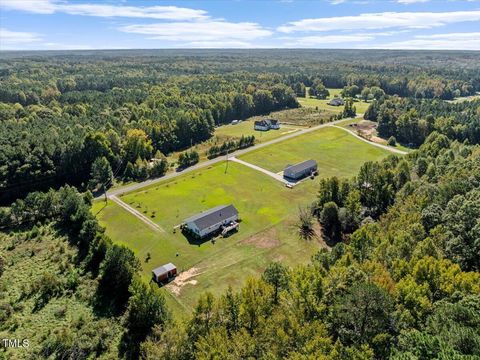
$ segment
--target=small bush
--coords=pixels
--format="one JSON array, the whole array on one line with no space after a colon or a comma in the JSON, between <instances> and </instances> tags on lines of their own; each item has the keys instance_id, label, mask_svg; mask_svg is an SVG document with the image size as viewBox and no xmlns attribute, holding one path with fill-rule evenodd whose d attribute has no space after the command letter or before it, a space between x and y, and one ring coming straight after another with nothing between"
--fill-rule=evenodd
<instances>
[{"instance_id":1,"label":"small bush","mask_svg":"<svg viewBox=\"0 0 480 360\"><path fill-rule=\"evenodd\" d=\"M393 136L392 136L388 139L387 144L390 146L396 146L397 142L395 137Z\"/></svg>"}]
</instances>

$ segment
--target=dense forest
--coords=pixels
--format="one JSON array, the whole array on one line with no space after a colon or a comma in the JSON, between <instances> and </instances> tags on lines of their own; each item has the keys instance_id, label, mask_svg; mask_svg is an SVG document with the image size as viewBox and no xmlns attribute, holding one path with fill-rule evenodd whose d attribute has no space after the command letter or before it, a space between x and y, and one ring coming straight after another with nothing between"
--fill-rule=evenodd
<instances>
[{"instance_id":1,"label":"dense forest","mask_svg":"<svg viewBox=\"0 0 480 360\"><path fill-rule=\"evenodd\" d=\"M0 188L3 206L0 212L0 337L30 338L33 344L21 353L11 348L0 348L0 359L22 358L83 359L91 358L164 359L358 359L479 359L480 349L480 101L447 102L452 96L469 95L480 89L479 53L468 52L306 51L143 51L127 52L4 53L0 61ZM355 177L347 179L322 178L308 208L300 208L295 228L302 241L309 242L318 224L331 250L322 249L308 263L290 269L280 262L271 262L263 273L249 279L241 289L230 289L221 295L202 294L192 314L183 319L173 318L158 287L140 280L140 263L130 248L112 243L90 209L97 184L110 185L114 177L137 179L163 175L169 166L164 156L181 149L180 166L188 166L199 160L191 145L209 139L215 126L235 119L299 106L295 96L314 84L314 96L323 97L325 87L343 88L345 96L370 96L371 104L364 117L377 122L379 134L419 148L404 157L390 156L381 161L364 163ZM256 139L244 137L239 142L209 149L212 158L232 149L250 146Z\"/></svg>"},{"instance_id":2,"label":"dense forest","mask_svg":"<svg viewBox=\"0 0 480 360\"><path fill-rule=\"evenodd\" d=\"M378 122L378 134L384 138L395 137L399 142L416 146L421 145L432 131L438 131L446 135L451 139L462 141L466 140L472 144L480 144L480 100L476 100L453 103L437 100L433 100L393 97L387 98L383 97L376 101L372 102L364 116L366 119Z\"/></svg>"},{"instance_id":3,"label":"dense forest","mask_svg":"<svg viewBox=\"0 0 480 360\"><path fill-rule=\"evenodd\" d=\"M151 171L148 163L153 159L160 160L171 152L184 149L210 138L216 125L281 109L299 107L295 95L310 86L345 88L343 93L353 96L364 93L366 89L379 89L386 94L418 98L450 99L455 96L471 95L480 89L480 74L478 66L478 54L470 52L338 51L183 51L120 51L23 53L4 52L0 59L0 202L7 204L33 190L45 190L68 183L85 188L112 184L103 182L109 172L116 178L142 178L161 175L165 167ZM99 157L108 160L108 167L92 166ZM98 169L104 169L103 176L95 179Z\"/></svg>"}]
</instances>

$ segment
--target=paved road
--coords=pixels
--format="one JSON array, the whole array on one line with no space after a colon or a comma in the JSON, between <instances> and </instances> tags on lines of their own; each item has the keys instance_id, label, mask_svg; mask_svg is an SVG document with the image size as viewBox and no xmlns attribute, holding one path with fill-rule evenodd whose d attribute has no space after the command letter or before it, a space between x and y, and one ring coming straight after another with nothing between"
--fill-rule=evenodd
<instances>
[{"instance_id":1,"label":"paved road","mask_svg":"<svg viewBox=\"0 0 480 360\"><path fill-rule=\"evenodd\" d=\"M107 192L107 197L119 195L129 192L134 191L153 184L174 178L181 175L216 164L225 160L224 155L207 161L201 162L182 171L171 173L159 178L151 179L138 183L137 183L120 188L111 190ZM348 119L343 119L303 129L269 141L255 145L245 149L238 150L230 154L229 156L239 156L252 151L277 143L321 129L327 127L334 125ZM358 114L357 118L363 117L363 114ZM97 198L101 198L104 194L97 196Z\"/></svg>"},{"instance_id":2,"label":"paved road","mask_svg":"<svg viewBox=\"0 0 480 360\"><path fill-rule=\"evenodd\" d=\"M333 127L344 130L357 138L369 144L386 150L392 152L404 155L408 154L408 152L385 145L376 143L372 141L370 141L360 136L354 132L346 128L340 126L332 125L331 126Z\"/></svg>"},{"instance_id":3,"label":"paved road","mask_svg":"<svg viewBox=\"0 0 480 360\"><path fill-rule=\"evenodd\" d=\"M230 157L229 156L229 160L239 163L243 165L251 168L255 170L263 173L273 178L278 181L283 182L281 183L285 183L289 182L285 180L282 175L277 174L258 166L244 161L239 159L234 156Z\"/></svg>"}]
</instances>

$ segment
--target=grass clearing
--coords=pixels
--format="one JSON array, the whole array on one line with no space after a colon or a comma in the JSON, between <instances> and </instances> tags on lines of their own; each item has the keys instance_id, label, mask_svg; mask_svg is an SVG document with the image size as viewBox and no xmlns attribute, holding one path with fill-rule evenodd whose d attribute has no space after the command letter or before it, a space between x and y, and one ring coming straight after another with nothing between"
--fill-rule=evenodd
<instances>
[{"instance_id":1,"label":"grass clearing","mask_svg":"<svg viewBox=\"0 0 480 360\"><path fill-rule=\"evenodd\" d=\"M285 135L288 133L295 132L299 130L299 126L285 125L281 125L281 128L277 130L261 131L254 130L254 120L247 120L235 125L230 124L221 126L215 129L215 135L220 139L236 139L242 136L249 136L254 135L257 143L262 143Z\"/></svg>"},{"instance_id":2,"label":"grass clearing","mask_svg":"<svg viewBox=\"0 0 480 360\"><path fill-rule=\"evenodd\" d=\"M342 177L355 175L363 162L373 160L378 160L390 154L389 152L380 148L372 146L356 138L344 131L333 127L327 127L314 132L260 149L251 152L239 157L243 160L262 167L276 173L281 171L289 164L294 164L307 159L315 159L318 163L320 175L325 177L334 176Z\"/></svg>"},{"instance_id":3,"label":"grass clearing","mask_svg":"<svg viewBox=\"0 0 480 360\"><path fill-rule=\"evenodd\" d=\"M138 219L114 203L108 202L106 206L104 202L95 203L93 210L106 229L108 235L117 243L129 246L137 255L142 263L144 278L149 279L151 269L171 261L182 271L195 267L199 269L199 275L195 276L196 285L187 284L176 299L177 304L173 305L174 311L179 312L183 309L191 309L200 294L207 290L218 294L229 286L240 286L247 276L257 274L272 260L281 259L290 265L306 261L320 248L320 243L300 241L295 234L292 225L296 218L299 205L307 205L316 194L316 183L312 182L298 191L292 191L286 188L279 182L240 164L229 162L226 175L224 163L164 182L121 197L126 202L149 217L155 214L152 220L167 230L167 234L159 234L153 231ZM173 233L173 227L189 216L217 205L233 203L239 211L241 219L240 231L225 239L221 238L214 243L210 241L199 244L190 243L180 232ZM172 297L168 296L167 301L172 302Z\"/></svg>"},{"instance_id":4,"label":"grass clearing","mask_svg":"<svg viewBox=\"0 0 480 360\"><path fill-rule=\"evenodd\" d=\"M279 260L290 266L305 262L325 244L319 239L308 242L298 239L295 227L299 206L307 206L315 198L318 187L318 180L308 180L293 189L288 189L279 182L259 172L237 163L229 162L226 173L226 161L213 166L158 183L134 192L123 195L121 199L144 214L167 231L164 235L153 231L140 220L113 202L96 202L93 209L102 225L106 227L106 233L114 242L128 246L134 251L142 263L144 279L149 280L151 269L172 261L180 271L191 270L192 274L185 282L178 295L164 289L169 307L178 315L191 311L201 293L208 291L218 295L229 286L238 288L249 275L258 276L270 261ZM282 170L287 162L293 163L309 158L315 158L319 162L320 176L350 176L355 174L363 162L388 156L388 152L365 143L339 129L330 127L272 145L245 155L241 158L276 172ZM215 242L191 243L178 231L174 232L173 227L189 216L217 205L233 203L239 211L241 220L239 232L227 238L220 238Z\"/></svg>"},{"instance_id":5,"label":"grass clearing","mask_svg":"<svg viewBox=\"0 0 480 360\"><path fill-rule=\"evenodd\" d=\"M300 104L304 107L311 108L315 108L321 110L327 110L336 114L343 111L344 106L334 106L328 105L328 102L336 96L340 96L342 89L336 88L329 88L330 95L324 100L313 98L308 95L306 97L299 97L298 100ZM354 104L357 114L363 114L367 110L370 103L362 100L355 101ZM308 94L308 87L306 93Z\"/></svg>"}]
</instances>

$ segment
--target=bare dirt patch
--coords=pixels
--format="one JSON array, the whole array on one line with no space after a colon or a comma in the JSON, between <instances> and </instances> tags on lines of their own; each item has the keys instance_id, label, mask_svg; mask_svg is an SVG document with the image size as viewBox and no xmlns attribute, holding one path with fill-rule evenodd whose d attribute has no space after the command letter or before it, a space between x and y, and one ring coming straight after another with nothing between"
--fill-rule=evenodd
<instances>
[{"instance_id":1,"label":"bare dirt patch","mask_svg":"<svg viewBox=\"0 0 480 360\"><path fill-rule=\"evenodd\" d=\"M269 230L263 231L252 236L242 241L242 243L255 246L255 247L263 249L268 249L276 247L280 245L280 241L278 240L278 236L276 228L270 228Z\"/></svg>"},{"instance_id":2,"label":"bare dirt patch","mask_svg":"<svg viewBox=\"0 0 480 360\"><path fill-rule=\"evenodd\" d=\"M199 282L192 278L201 274L198 268L193 267L183 272L176 276L176 277L173 281L164 286L174 294L174 295L179 296L182 289L185 285L195 285Z\"/></svg>"},{"instance_id":3,"label":"bare dirt patch","mask_svg":"<svg viewBox=\"0 0 480 360\"><path fill-rule=\"evenodd\" d=\"M327 244L323 238L321 229L321 225L316 221L315 220L313 227L313 229L315 233L315 239L319 244L322 248L324 248L328 250L331 250L331 247Z\"/></svg>"},{"instance_id":4,"label":"bare dirt patch","mask_svg":"<svg viewBox=\"0 0 480 360\"><path fill-rule=\"evenodd\" d=\"M377 124L374 122L366 120L362 120L358 122L348 125L348 128L353 131L360 136L370 141L381 144L385 144L387 142L383 139L377 136Z\"/></svg>"}]
</instances>

